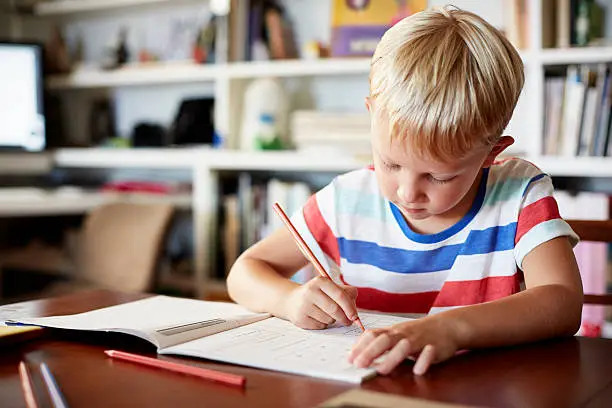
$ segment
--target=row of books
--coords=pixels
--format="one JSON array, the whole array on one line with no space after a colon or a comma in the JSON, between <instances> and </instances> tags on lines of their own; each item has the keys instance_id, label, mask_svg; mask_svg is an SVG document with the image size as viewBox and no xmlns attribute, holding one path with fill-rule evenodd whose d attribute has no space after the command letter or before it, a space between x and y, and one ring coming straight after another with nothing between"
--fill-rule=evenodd
<instances>
[{"instance_id":1,"label":"row of books","mask_svg":"<svg viewBox=\"0 0 612 408\"><path fill-rule=\"evenodd\" d=\"M612 132L611 120L612 100L612 87L610 81L610 66L606 64L599 64L594 66L590 65L577 66L573 65L567 67L565 75L551 75L545 79L544 154L549 155L576 156L612 156L612 146L610 146L610 139Z\"/></svg>"},{"instance_id":2,"label":"row of books","mask_svg":"<svg viewBox=\"0 0 612 408\"><path fill-rule=\"evenodd\" d=\"M597 1L589 0L542 0L542 47L547 48L564 48L576 46L590 46L601 45L604 37L604 9ZM505 0L504 20L505 32L510 41L518 48L524 49L529 47L529 34L532 29L529 20L529 0Z\"/></svg>"},{"instance_id":3,"label":"row of books","mask_svg":"<svg viewBox=\"0 0 612 408\"><path fill-rule=\"evenodd\" d=\"M262 182L254 179L250 173L241 173L238 178L238 187L236 193L227 194L222 197L223 212L220 222L220 242L224 268L222 273L227 274L235 261L242 252L272 232L280 228L285 228L281 220L274 211L272 206L276 201L290 217L304 205L313 192L306 182L289 182L274 178Z\"/></svg>"},{"instance_id":4,"label":"row of books","mask_svg":"<svg viewBox=\"0 0 612 408\"><path fill-rule=\"evenodd\" d=\"M358 157L367 157L371 156L370 131L370 118L368 113L297 110L291 113L290 128L292 143L299 150L309 150L320 151L335 150Z\"/></svg>"}]
</instances>

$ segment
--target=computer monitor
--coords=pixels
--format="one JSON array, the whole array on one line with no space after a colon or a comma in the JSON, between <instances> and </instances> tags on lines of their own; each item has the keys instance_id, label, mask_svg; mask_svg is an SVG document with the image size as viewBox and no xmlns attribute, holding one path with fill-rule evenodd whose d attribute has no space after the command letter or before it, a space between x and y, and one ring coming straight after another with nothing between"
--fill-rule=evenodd
<instances>
[{"instance_id":1,"label":"computer monitor","mask_svg":"<svg viewBox=\"0 0 612 408\"><path fill-rule=\"evenodd\" d=\"M44 104L43 63L43 52L41 44L17 42L0 41L0 150L40 151L45 149L46 143Z\"/></svg>"}]
</instances>

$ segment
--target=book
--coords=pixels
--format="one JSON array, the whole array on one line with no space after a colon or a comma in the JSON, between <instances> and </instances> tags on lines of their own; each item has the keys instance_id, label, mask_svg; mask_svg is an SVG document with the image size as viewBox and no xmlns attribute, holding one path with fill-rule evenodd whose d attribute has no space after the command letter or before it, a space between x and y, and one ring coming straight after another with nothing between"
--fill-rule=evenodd
<instances>
[{"instance_id":1,"label":"book","mask_svg":"<svg viewBox=\"0 0 612 408\"><path fill-rule=\"evenodd\" d=\"M461 405L428 400L424 399L373 391L358 389L354 389L345 392L322 403L318 408L348 408L352 407L359 408L468 408L474 406Z\"/></svg>"},{"instance_id":2,"label":"book","mask_svg":"<svg viewBox=\"0 0 612 408\"><path fill-rule=\"evenodd\" d=\"M23 342L31 340L40 337L43 331L38 327L34 327L2 326L0 328L0 346L5 346L9 345Z\"/></svg>"},{"instance_id":3,"label":"book","mask_svg":"<svg viewBox=\"0 0 612 408\"><path fill-rule=\"evenodd\" d=\"M427 8L427 0L407 0L403 1L389 0L379 0L375 1L367 0L334 0L332 4L331 17L332 32L331 47L331 55L335 57L360 56L371 56L384 33L392 26L402 19Z\"/></svg>"},{"instance_id":4,"label":"book","mask_svg":"<svg viewBox=\"0 0 612 408\"><path fill-rule=\"evenodd\" d=\"M60 329L113 332L136 336L156 346L158 354L181 355L270 370L358 384L376 375L375 368L357 368L347 362L348 353L361 332L355 325L349 327L333 326L324 330L303 330L285 320L263 313L254 313L236 304L186 299L160 295L128 303L73 315L15 319L10 323ZM387 327L411 319L391 315L360 312L360 318L367 328Z\"/></svg>"}]
</instances>

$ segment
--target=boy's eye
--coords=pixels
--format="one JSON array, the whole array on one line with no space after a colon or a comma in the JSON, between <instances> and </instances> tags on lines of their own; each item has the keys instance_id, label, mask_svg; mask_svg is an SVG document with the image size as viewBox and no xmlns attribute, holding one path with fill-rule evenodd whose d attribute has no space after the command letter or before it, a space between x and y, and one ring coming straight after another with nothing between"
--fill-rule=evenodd
<instances>
[{"instance_id":1,"label":"boy's eye","mask_svg":"<svg viewBox=\"0 0 612 408\"><path fill-rule=\"evenodd\" d=\"M388 170L393 170L391 171L399 170L400 168L400 166L398 164L390 163L383 161L383 163L384 167Z\"/></svg>"},{"instance_id":2,"label":"boy's eye","mask_svg":"<svg viewBox=\"0 0 612 408\"><path fill-rule=\"evenodd\" d=\"M429 180L434 183L443 184L447 183L451 181L455 178L454 176L449 178L441 179L442 178L437 178L434 176L430 174L429 173L428 178Z\"/></svg>"}]
</instances>

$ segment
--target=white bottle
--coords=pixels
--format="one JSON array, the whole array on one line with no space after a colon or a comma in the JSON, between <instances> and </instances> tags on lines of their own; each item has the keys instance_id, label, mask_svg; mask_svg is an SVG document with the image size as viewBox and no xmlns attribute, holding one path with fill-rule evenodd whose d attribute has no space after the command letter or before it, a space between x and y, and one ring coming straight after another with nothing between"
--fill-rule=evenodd
<instances>
[{"instance_id":1,"label":"white bottle","mask_svg":"<svg viewBox=\"0 0 612 408\"><path fill-rule=\"evenodd\" d=\"M257 150L261 145L258 139L263 135L268 135L273 133L278 136L283 146L288 146L288 99L286 91L279 80L272 78L263 78L254 80L247 86L244 96L239 148L242 150ZM267 120L272 117L274 120ZM273 126L273 130L269 127Z\"/></svg>"}]
</instances>

